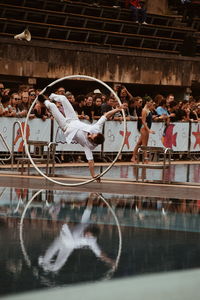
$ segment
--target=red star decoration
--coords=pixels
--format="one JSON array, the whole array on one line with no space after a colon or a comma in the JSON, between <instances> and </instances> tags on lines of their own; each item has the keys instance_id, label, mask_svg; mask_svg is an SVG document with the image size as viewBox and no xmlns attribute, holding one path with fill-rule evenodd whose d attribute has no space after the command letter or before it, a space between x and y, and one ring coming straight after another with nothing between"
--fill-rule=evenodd
<instances>
[{"instance_id":1,"label":"red star decoration","mask_svg":"<svg viewBox=\"0 0 200 300\"><path fill-rule=\"evenodd\" d=\"M125 140L124 141L124 145L127 145L128 150L130 148L129 141L129 139L128 141L130 134L131 136L131 132L127 131L126 130ZM120 135L124 136L124 131L120 131L120 133L119 131Z\"/></svg>"},{"instance_id":2,"label":"red star decoration","mask_svg":"<svg viewBox=\"0 0 200 300\"><path fill-rule=\"evenodd\" d=\"M195 144L194 145L194 150L198 144L200 147L200 129L198 124L198 127L197 132L193 132L191 133L195 136L196 140Z\"/></svg>"}]
</instances>

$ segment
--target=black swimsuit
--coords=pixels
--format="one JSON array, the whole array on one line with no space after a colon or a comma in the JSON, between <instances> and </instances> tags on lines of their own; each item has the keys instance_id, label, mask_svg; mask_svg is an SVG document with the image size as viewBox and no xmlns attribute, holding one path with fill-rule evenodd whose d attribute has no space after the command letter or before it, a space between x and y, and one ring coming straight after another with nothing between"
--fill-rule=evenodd
<instances>
[{"instance_id":1,"label":"black swimsuit","mask_svg":"<svg viewBox=\"0 0 200 300\"><path fill-rule=\"evenodd\" d=\"M146 117L146 122L149 129L151 128L152 122L152 114L149 110L149 112ZM142 121L139 117L138 119L137 126L138 131L140 131L143 126Z\"/></svg>"}]
</instances>

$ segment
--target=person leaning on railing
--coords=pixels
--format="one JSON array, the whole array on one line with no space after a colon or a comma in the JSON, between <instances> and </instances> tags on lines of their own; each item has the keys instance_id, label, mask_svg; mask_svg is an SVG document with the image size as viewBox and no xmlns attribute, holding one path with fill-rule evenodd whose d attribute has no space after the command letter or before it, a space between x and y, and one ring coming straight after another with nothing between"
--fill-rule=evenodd
<instances>
[{"instance_id":1,"label":"person leaning on railing","mask_svg":"<svg viewBox=\"0 0 200 300\"><path fill-rule=\"evenodd\" d=\"M129 101L133 100L134 97L133 96L124 85L119 84L115 84L113 89L116 93L120 99L120 100L123 104L124 101Z\"/></svg>"},{"instance_id":2,"label":"person leaning on railing","mask_svg":"<svg viewBox=\"0 0 200 300\"><path fill-rule=\"evenodd\" d=\"M113 96L109 96L106 101L107 102L105 102L101 105L102 115L107 112L112 110L113 108L114 103L115 99Z\"/></svg>"},{"instance_id":3,"label":"person leaning on railing","mask_svg":"<svg viewBox=\"0 0 200 300\"><path fill-rule=\"evenodd\" d=\"M49 118L50 118L51 114L48 111L46 107L43 102L38 101L34 107L33 111L33 115L34 114L36 118L39 118L43 120L44 121Z\"/></svg>"},{"instance_id":4,"label":"person leaning on railing","mask_svg":"<svg viewBox=\"0 0 200 300\"><path fill-rule=\"evenodd\" d=\"M100 117L102 116L102 108L101 108L103 101L102 103L102 99L100 95L96 95L93 101L93 107L92 116L93 120L97 120L101 118Z\"/></svg>"},{"instance_id":5,"label":"person leaning on railing","mask_svg":"<svg viewBox=\"0 0 200 300\"><path fill-rule=\"evenodd\" d=\"M11 112L10 97L10 89L6 88L5 90L4 85L3 83L0 83L0 116L9 116L10 112Z\"/></svg>"},{"instance_id":6,"label":"person leaning on railing","mask_svg":"<svg viewBox=\"0 0 200 300\"><path fill-rule=\"evenodd\" d=\"M11 112L10 116L13 117L25 117L27 114L27 110L25 110L22 104L22 97L20 93L13 93L11 96L10 100L11 104Z\"/></svg>"},{"instance_id":7,"label":"person leaning on railing","mask_svg":"<svg viewBox=\"0 0 200 300\"><path fill-rule=\"evenodd\" d=\"M83 113L87 120L92 123L93 119L92 121L92 113L94 109L93 108L93 99L92 94L87 94L85 97L85 99L84 104L82 110L83 108Z\"/></svg>"},{"instance_id":8,"label":"person leaning on railing","mask_svg":"<svg viewBox=\"0 0 200 300\"><path fill-rule=\"evenodd\" d=\"M167 109L166 99L163 98L160 102L159 106L155 107L157 108L155 109L158 117L156 121L167 121L167 120L169 117L169 113Z\"/></svg>"},{"instance_id":9,"label":"person leaning on railing","mask_svg":"<svg viewBox=\"0 0 200 300\"><path fill-rule=\"evenodd\" d=\"M11 105L10 102L10 96L6 95L8 96L2 96L1 103L2 112L2 116L6 117L10 117L14 115L12 115L12 110L13 110Z\"/></svg>"},{"instance_id":10,"label":"person leaning on railing","mask_svg":"<svg viewBox=\"0 0 200 300\"><path fill-rule=\"evenodd\" d=\"M29 102L29 106L31 106L37 95L36 96L36 92L35 89L31 88L28 90Z\"/></svg>"}]
</instances>

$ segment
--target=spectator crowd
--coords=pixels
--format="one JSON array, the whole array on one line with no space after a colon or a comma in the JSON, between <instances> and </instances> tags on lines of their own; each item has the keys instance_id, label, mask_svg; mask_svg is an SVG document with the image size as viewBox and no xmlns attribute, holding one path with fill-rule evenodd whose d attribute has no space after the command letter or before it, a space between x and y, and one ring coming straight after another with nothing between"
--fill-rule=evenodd
<instances>
[{"instance_id":1,"label":"spectator crowd","mask_svg":"<svg viewBox=\"0 0 200 300\"><path fill-rule=\"evenodd\" d=\"M176 122L192 121L196 122L200 121L200 96L197 100L191 96L186 100L179 99L177 102L173 94L170 94L166 97L158 93L153 99L154 103L152 111L153 121ZM60 86L55 92L61 95L65 95L71 103L80 120L87 120L92 123L94 119L97 120L105 113L117 107L119 102L113 94L104 95L99 89L97 89L85 95L81 94L76 96L69 91L66 91L64 87ZM26 116L33 102L39 94L41 90L24 86L20 86L18 90L13 91L9 88L5 87L3 83L0 83L0 117L14 117L21 118ZM133 96L123 84L114 84L113 90L115 91L122 103L126 104L125 116L127 120L138 120L141 116L141 112L146 100L149 99L149 95L143 98L139 96ZM31 119L35 118L39 118L44 121L49 118L52 118L51 114L42 103L36 101L36 103L33 107L29 116ZM123 119L121 112L114 114L111 120L122 121ZM56 103L60 111L64 114L63 108L60 103Z\"/></svg>"}]
</instances>

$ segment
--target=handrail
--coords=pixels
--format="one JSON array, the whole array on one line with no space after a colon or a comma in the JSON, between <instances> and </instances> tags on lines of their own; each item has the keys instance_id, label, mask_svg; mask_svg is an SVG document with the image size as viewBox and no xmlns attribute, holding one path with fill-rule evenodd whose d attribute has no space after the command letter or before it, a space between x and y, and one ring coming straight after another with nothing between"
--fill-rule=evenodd
<instances>
[{"instance_id":1,"label":"handrail","mask_svg":"<svg viewBox=\"0 0 200 300\"><path fill-rule=\"evenodd\" d=\"M49 176L50 171L49 170L49 166L51 157L51 153L50 152L53 145L53 158L52 167L53 171L52 173L54 176L55 168L55 148L57 144L58 143L52 142L50 142L47 147L48 151L47 158L47 162L46 171Z\"/></svg>"},{"instance_id":2,"label":"handrail","mask_svg":"<svg viewBox=\"0 0 200 300\"><path fill-rule=\"evenodd\" d=\"M13 170L14 158L14 138L15 128L18 123L18 125L20 130L23 137L23 131L22 126L20 121L16 121L13 123L12 136L12 153L11 166L11 170Z\"/></svg>"},{"instance_id":3,"label":"handrail","mask_svg":"<svg viewBox=\"0 0 200 300\"><path fill-rule=\"evenodd\" d=\"M8 151L9 151L10 155L8 158L1 158L0 160L3 161L9 161L12 157L12 153L4 138L0 132L0 138L1 138L3 143Z\"/></svg>"},{"instance_id":4,"label":"handrail","mask_svg":"<svg viewBox=\"0 0 200 300\"><path fill-rule=\"evenodd\" d=\"M145 152L156 153L162 153L163 155L163 161L162 170L163 168L162 175L162 181L164 184L165 180L165 172L166 168L171 166L171 154L173 150L171 148L151 146L139 146L137 154L138 154L137 159L137 164L135 164L136 168L136 181L138 181L138 171L139 167L142 168L160 168L160 165L158 165L144 164L144 154ZM139 154L142 153L142 164L139 164ZM142 182L144 179L144 173L142 173ZM167 152L168 154L168 164L166 164L167 160ZM168 181L169 181L170 184L170 178Z\"/></svg>"},{"instance_id":5,"label":"handrail","mask_svg":"<svg viewBox=\"0 0 200 300\"><path fill-rule=\"evenodd\" d=\"M166 156L168 152L168 163L170 167L171 163L171 155L172 149L170 148L163 148L164 151L163 155L164 153L164 162L163 163L165 167L166 163Z\"/></svg>"}]
</instances>

